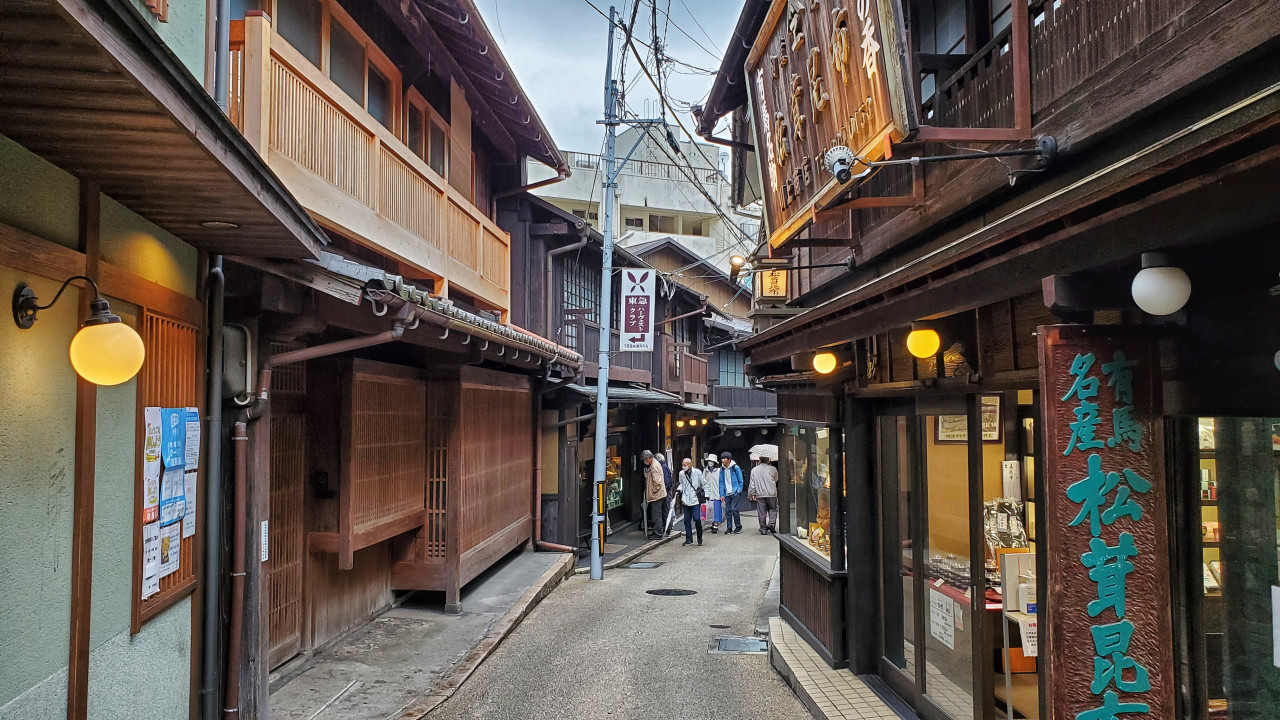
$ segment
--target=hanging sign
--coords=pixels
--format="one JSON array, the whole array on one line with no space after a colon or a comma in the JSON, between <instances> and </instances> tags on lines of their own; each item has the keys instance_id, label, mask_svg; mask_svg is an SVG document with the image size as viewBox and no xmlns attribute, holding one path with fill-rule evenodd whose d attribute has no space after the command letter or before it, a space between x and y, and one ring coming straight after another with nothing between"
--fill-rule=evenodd
<instances>
[{"instance_id":1,"label":"hanging sign","mask_svg":"<svg viewBox=\"0 0 1280 720\"><path fill-rule=\"evenodd\" d=\"M653 329L655 302L656 271L649 269L624 269L621 273L621 310L620 351L653 351Z\"/></svg>"},{"instance_id":2,"label":"hanging sign","mask_svg":"<svg viewBox=\"0 0 1280 720\"><path fill-rule=\"evenodd\" d=\"M764 300L788 300L788 268L766 270L756 273L756 286L757 298Z\"/></svg>"},{"instance_id":3,"label":"hanging sign","mask_svg":"<svg viewBox=\"0 0 1280 720\"><path fill-rule=\"evenodd\" d=\"M1168 539L1162 429L1156 392L1160 389L1158 352L1154 340L1123 328L1099 326L1055 326L1038 328L1041 381L1046 423L1045 500L1049 576L1043 586L1052 589L1046 651L1052 717L1076 720L1174 720L1174 699Z\"/></svg>"}]
</instances>

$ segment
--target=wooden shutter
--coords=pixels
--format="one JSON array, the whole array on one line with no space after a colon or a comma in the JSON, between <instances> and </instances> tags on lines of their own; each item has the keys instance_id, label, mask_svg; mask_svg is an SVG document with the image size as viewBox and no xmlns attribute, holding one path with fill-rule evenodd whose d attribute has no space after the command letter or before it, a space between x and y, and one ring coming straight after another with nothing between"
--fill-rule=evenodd
<instances>
[{"instance_id":1,"label":"wooden shutter","mask_svg":"<svg viewBox=\"0 0 1280 720\"><path fill-rule=\"evenodd\" d=\"M448 168L450 184L468 199L474 201L472 153L472 114L464 92L457 82L451 80L450 152L451 161Z\"/></svg>"}]
</instances>

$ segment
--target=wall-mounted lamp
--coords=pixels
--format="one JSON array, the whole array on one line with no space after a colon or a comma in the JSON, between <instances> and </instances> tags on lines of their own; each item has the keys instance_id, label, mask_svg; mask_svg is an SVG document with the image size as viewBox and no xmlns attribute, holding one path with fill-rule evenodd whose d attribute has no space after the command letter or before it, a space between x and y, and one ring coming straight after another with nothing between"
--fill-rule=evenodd
<instances>
[{"instance_id":1,"label":"wall-mounted lamp","mask_svg":"<svg viewBox=\"0 0 1280 720\"><path fill-rule=\"evenodd\" d=\"M685 420L681 419L676 421L676 427L679 428L684 428L686 423L685 424Z\"/></svg>"},{"instance_id":2,"label":"wall-mounted lamp","mask_svg":"<svg viewBox=\"0 0 1280 720\"><path fill-rule=\"evenodd\" d=\"M813 357L812 363L814 371L820 374L829 374L835 370L838 364L837 356L832 352L818 352Z\"/></svg>"},{"instance_id":3,"label":"wall-mounted lamp","mask_svg":"<svg viewBox=\"0 0 1280 720\"><path fill-rule=\"evenodd\" d=\"M1149 314L1159 316L1169 315L1175 313L1184 307L1188 300L1191 292L1191 281L1186 272L1180 268L1175 266L1172 259L1168 254L1159 252L1142 253L1141 260L1142 269L1132 278L1131 293L1134 301L1140 309Z\"/></svg>"},{"instance_id":4,"label":"wall-mounted lamp","mask_svg":"<svg viewBox=\"0 0 1280 720\"><path fill-rule=\"evenodd\" d=\"M701 420L701 424L705 426L706 425L708 424L708 418L704 418Z\"/></svg>"},{"instance_id":5,"label":"wall-mounted lamp","mask_svg":"<svg viewBox=\"0 0 1280 720\"><path fill-rule=\"evenodd\" d=\"M915 358L924 359L935 357L941 348L941 337L936 329L928 325L919 323L913 323L912 328L906 339L907 349Z\"/></svg>"},{"instance_id":6,"label":"wall-mounted lamp","mask_svg":"<svg viewBox=\"0 0 1280 720\"><path fill-rule=\"evenodd\" d=\"M12 307L15 324L21 329L30 329L37 319L38 311L48 309L55 304L72 281L78 279L85 280L94 289L95 297L90 303L90 315L70 343L69 356L73 368L81 378L96 385L111 386L127 382L139 372L145 358L145 349L142 339L134 329L123 323L120 317L111 313L108 301L102 296L93 280L84 276L73 276L64 282L51 302L40 306L35 292L25 285L19 285L14 292Z\"/></svg>"},{"instance_id":7,"label":"wall-mounted lamp","mask_svg":"<svg viewBox=\"0 0 1280 720\"><path fill-rule=\"evenodd\" d=\"M746 259L744 256L734 254L730 259L730 263L731 267L735 268L740 269L744 267L746 263Z\"/></svg>"}]
</instances>

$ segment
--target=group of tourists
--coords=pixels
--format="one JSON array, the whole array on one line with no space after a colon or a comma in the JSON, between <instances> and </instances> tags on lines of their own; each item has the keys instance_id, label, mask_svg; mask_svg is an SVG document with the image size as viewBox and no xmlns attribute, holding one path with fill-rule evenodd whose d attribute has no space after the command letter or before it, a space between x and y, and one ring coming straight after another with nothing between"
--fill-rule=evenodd
<instances>
[{"instance_id":1,"label":"group of tourists","mask_svg":"<svg viewBox=\"0 0 1280 720\"><path fill-rule=\"evenodd\" d=\"M708 454L701 469L689 458L683 458L680 471L673 475L664 455L646 450L641 454L645 465L645 497L650 539L659 539L665 536L668 515L683 513L685 536L684 546L693 546L696 532L696 544L703 545L703 519L709 520L711 533L716 534L723 522L726 534L737 534L743 532L739 505L745 493L748 500L755 502L761 534L775 533L778 507L777 496L778 472L767 457L751 456L753 466L745 483L742 470L729 452L722 452L718 458L713 454Z\"/></svg>"}]
</instances>

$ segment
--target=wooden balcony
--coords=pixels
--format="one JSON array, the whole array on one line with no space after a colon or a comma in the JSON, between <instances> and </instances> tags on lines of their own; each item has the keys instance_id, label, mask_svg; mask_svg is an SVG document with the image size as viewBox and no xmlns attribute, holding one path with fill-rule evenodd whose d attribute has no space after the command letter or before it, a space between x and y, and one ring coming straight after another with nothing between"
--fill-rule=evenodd
<instances>
[{"instance_id":1,"label":"wooden balcony","mask_svg":"<svg viewBox=\"0 0 1280 720\"><path fill-rule=\"evenodd\" d=\"M706 400L708 392L707 369L707 361L705 357L688 352L685 344L676 342L672 336L660 333L659 338L664 367L662 374L662 389L673 393L680 394L691 400Z\"/></svg>"},{"instance_id":2,"label":"wooden balcony","mask_svg":"<svg viewBox=\"0 0 1280 720\"><path fill-rule=\"evenodd\" d=\"M777 397L775 393L752 387L722 386L717 385L710 388L710 404L718 407L725 408L725 412L720 413L719 417L744 417L773 416L777 414Z\"/></svg>"},{"instance_id":3,"label":"wooden balcony","mask_svg":"<svg viewBox=\"0 0 1280 720\"><path fill-rule=\"evenodd\" d=\"M446 296L452 287L476 299L481 307L506 315L509 305L510 237L309 61L274 32L266 17L253 16L232 24L228 115L297 199L322 225L408 264L436 282L435 293Z\"/></svg>"},{"instance_id":4,"label":"wooden balcony","mask_svg":"<svg viewBox=\"0 0 1280 720\"><path fill-rule=\"evenodd\" d=\"M610 362L610 378L615 381L653 384L653 352L617 352L620 345L620 334L616 330L611 333L612 337L610 347L613 352ZM577 327L574 343L578 345L578 351L584 356L584 373L586 377L598 377L599 367L597 362L600 345L601 328L598 323L585 321L583 311L566 311L566 323L573 322Z\"/></svg>"}]
</instances>

